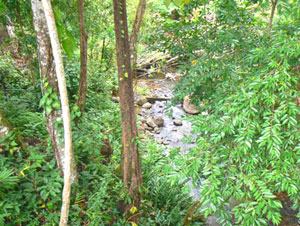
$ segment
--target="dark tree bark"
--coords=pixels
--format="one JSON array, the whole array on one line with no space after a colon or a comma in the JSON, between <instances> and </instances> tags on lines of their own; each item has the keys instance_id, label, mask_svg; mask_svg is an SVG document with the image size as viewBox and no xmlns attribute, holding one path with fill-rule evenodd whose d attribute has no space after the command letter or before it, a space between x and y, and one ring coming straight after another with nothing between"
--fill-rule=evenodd
<instances>
[{"instance_id":1,"label":"dark tree bark","mask_svg":"<svg viewBox=\"0 0 300 226\"><path fill-rule=\"evenodd\" d=\"M275 10L276 10L277 0L271 0L272 6L272 8L269 21L268 30L268 35L269 37L272 27L272 26Z\"/></svg>"},{"instance_id":2,"label":"dark tree bark","mask_svg":"<svg viewBox=\"0 0 300 226\"><path fill-rule=\"evenodd\" d=\"M116 40L117 61L119 82L119 91L121 112L122 118L123 140L122 163L123 183L124 189L127 190L132 202L126 205L125 210L128 217L130 214L130 208L134 206L139 209L141 200L141 194L139 190L142 184L142 176L138 148L136 140L138 134L137 132L136 117L134 103L134 96L132 83L133 79L131 67L130 50L129 43L126 8L126 0L113 0L114 10L114 17ZM129 217L133 220L133 216Z\"/></svg>"},{"instance_id":3,"label":"dark tree bark","mask_svg":"<svg viewBox=\"0 0 300 226\"><path fill-rule=\"evenodd\" d=\"M130 44L131 56L133 68L133 76L136 77L137 75L136 71L137 57L137 51L136 44L137 46L138 33L140 29L142 21L146 8L146 0L140 0L138 6L136 13L135 18L133 25L132 32L130 38Z\"/></svg>"},{"instance_id":4,"label":"dark tree bark","mask_svg":"<svg viewBox=\"0 0 300 226\"><path fill-rule=\"evenodd\" d=\"M80 80L78 92L78 99L77 104L81 112L81 114L83 114L85 106L86 97L87 89L87 36L85 31L84 10L84 0L78 0L79 21L80 25L80 60L81 64L80 73Z\"/></svg>"}]
</instances>

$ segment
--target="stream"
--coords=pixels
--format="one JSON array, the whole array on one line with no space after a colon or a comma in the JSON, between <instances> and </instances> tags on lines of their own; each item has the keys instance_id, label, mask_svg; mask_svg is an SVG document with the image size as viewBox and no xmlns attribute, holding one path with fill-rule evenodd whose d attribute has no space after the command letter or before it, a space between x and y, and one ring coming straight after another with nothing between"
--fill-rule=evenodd
<instances>
[{"instance_id":1,"label":"stream","mask_svg":"<svg viewBox=\"0 0 300 226\"><path fill-rule=\"evenodd\" d=\"M196 146L195 141L195 137L200 134L192 135L192 123L183 119L187 114L183 108L182 103L169 107L169 101L173 96L173 90L181 75L174 73L167 73L167 75L158 75L154 77L135 80L135 90L136 102L138 103L137 112L140 122L139 131L145 133L156 140L158 143L166 146L166 150L175 148L179 148L181 154L185 154L188 149ZM288 198L286 194L281 194L277 197L282 203L283 207L280 211L282 219L280 226L299 226L297 216L297 212L291 208L292 203ZM219 226L220 224L216 222L216 217L212 216L206 219L206 224L209 226ZM199 189L191 188L191 195L194 199L198 199L199 195ZM185 143L182 139L186 137L192 138L190 143ZM273 224L269 222L268 226L273 226ZM150 97L146 100L145 96Z\"/></svg>"},{"instance_id":2,"label":"stream","mask_svg":"<svg viewBox=\"0 0 300 226\"><path fill-rule=\"evenodd\" d=\"M160 79L153 79L148 79L138 80L137 85L138 89L142 89L150 91L150 95L153 99L157 98L158 100L152 100L145 103L141 103L142 105L137 108L138 115L140 116L141 125L141 129L148 132L148 134L152 135L157 142L167 146L167 148L180 148L181 152L196 145L193 142L189 144L183 142L182 139L186 136L191 136L192 127L191 122L182 119L186 114L183 109L181 104L168 108L168 103L167 99L171 99L173 96L173 89L177 83L175 79L174 80ZM164 98L167 100L159 100Z\"/></svg>"}]
</instances>

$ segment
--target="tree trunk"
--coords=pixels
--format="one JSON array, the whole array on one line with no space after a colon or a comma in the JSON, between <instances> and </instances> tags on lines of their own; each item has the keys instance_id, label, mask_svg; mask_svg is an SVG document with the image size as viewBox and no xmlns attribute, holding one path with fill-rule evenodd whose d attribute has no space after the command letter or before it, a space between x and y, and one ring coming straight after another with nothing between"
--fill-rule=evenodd
<instances>
[{"instance_id":1,"label":"tree trunk","mask_svg":"<svg viewBox=\"0 0 300 226\"><path fill-rule=\"evenodd\" d=\"M39 60L41 84L42 93L44 96L48 89L52 89L52 94L59 96L59 92L57 78L55 71L55 65L53 59L53 57L47 24L42 4L39 0L31 0L32 9L33 13L33 20L35 32L36 32L38 48L38 56ZM62 164L64 156L64 145L59 138L64 136L60 132L58 125L62 117L61 110L54 109L48 114L46 114L47 129L49 134L54 154L58 166L63 176L63 164ZM44 85L48 83L48 87Z\"/></svg>"},{"instance_id":2,"label":"tree trunk","mask_svg":"<svg viewBox=\"0 0 300 226\"><path fill-rule=\"evenodd\" d=\"M9 16L7 14L5 15L6 19L6 27L8 34L10 38L10 39L15 40L16 40L17 37L16 36L15 27L12 22Z\"/></svg>"},{"instance_id":3,"label":"tree trunk","mask_svg":"<svg viewBox=\"0 0 300 226\"><path fill-rule=\"evenodd\" d=\"M58 79L58 83L61 100L64 131L65 150L63 162L64 172L64 185L62 199L62 207L60 221L60 226L66 226L68 222L69 207L70 203L71 187L72 180L76 178L75 164L74 159L72 148L72 138L71 127L70 112L64 72L63 62L61 50L56 26L53 12L50 0L42 0L42 4L44 9L46 19L54 58L57 77Z\"/></svg>"},{"instance_id":4,"label":"tree trunk","mask_svg":"<svg viewBox=\"0 0 300 226\"><path fill-rule=\"evenodd\" d=\"M84 0L78 0L79 19L80 25L80 61L81 63L80 80L78 92L78 99L77 104L81 112L81 114L83 114L85 106L86 95L87 91L87 36L85 31L84 12Z\"/></svg>"},{"instance_id":5,"label":"tree trunk","mask_svg":"<svg viewBox=\"0 0 300 226\"><path fill-rule=\"evenodd\" d=\"M137 135L136 117L134 103L134 96L132 83L133 79L131 67L130 52L127 21L126 6L126 0L113 0L114 10L114 17L116 40L117 63L118 69L119 85L120 107L121 106L123 143L122 160L123 185L131 199L131 203L126 203L125 211L128 217L130 214L130 209L134 206L139 209L141 200L141 194L139 190L142 184L142 176L139 157L138 148L136 141ZM133 216L129 217L134 220Z\"/></svg>"},{"instance_id":6,"label":"tree trunk","mask_svg":"<svg viewBox=\"0 0 300 226\"><path fill-rule=\"evenodd\" d=\"M137 75L136 71L137 59L137 48L136 48L138 36L138 32L139 32L142 21L146 8L146 0L140 0L138 6L136 13L135 18L133 25L132 32L130 38L130 42L131 58L133 61L133 76L136 77Z\"/></svg>"},{"instance_id":7,"label":"tree trunk","mask_svg":"<svg viewBox=\"0 0 300 226\"><path fill-rule=\"evenodd\" d=\"M271 14L270 16L268 28L268 35L269 37L272 28L272 24L274 16L275 10L276 10L277 0L271 0L272 6Z\"/></svg>"}]
</instances>

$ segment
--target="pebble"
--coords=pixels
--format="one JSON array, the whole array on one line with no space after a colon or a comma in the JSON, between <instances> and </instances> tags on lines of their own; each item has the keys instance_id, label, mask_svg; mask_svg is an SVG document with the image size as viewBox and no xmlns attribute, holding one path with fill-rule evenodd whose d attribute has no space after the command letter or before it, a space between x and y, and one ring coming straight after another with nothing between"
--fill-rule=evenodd
<instances>
[{"instance_id":1,"label":"pebble","mask_svg":"<svg viewBox=\"0 0 300 226\"><path fill-rule=\"evenodd\" d=\"M151 109L152 108L152 104L148 102L142 105L142 107L146 109Z\"/></svg>"},{"instance_id":2,"label":"pebble","mask_svg":"<svg viewBox=\"0 0 300 226\"><path fill-rule=\"evenodd\" d=\"M176 120L172 123L176 126L182 126L183 125L182 120Z\"/></svg>"},{"instance_id":3,"label":"pebble","mask_svg":"<svg viewBox=\"0 0 300 226\"><path fill-rule=\"evenodd\" d=\"M159 144L163 144L163 140L160 138L158 138L157 141Z\"/></svg>"},{"instance_id":4,"label":"pebble","mask_svg":"<svg viewBox=\"0 0 300 226\"><path fill-rule=\"evenodd\" d=\"M112 99L113 102L118 103L119 103L120 100L119 97L117 97L113 96Z\"/></svg>"}]
</instances>

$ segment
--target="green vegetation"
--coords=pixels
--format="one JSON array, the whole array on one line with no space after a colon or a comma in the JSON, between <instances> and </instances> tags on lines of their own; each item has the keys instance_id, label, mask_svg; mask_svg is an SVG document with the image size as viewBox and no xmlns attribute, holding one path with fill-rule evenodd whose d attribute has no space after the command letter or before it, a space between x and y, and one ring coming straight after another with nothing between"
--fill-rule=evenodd
<instances>
[{"instance_id":1,"label":"green vegetation","mask_svg":"<svg viewBox=\"0 0 300 226\"><path fill-rule=\"evenodd\" d=\"M138 189L143 199L139 207L131 206L129 216L126 212L126 204L134 202L123 182L122 161L124 155L122 121L120 105L112 100L119 88L118 83L123 81L118 77L113 10L113 1L85 0L85 20L88 37L87 93L84 112L80 112L77 102L80 79L80 36L77 1L52 0L59 37L62 45L68 94L70 104L74 155L79 178L72 186L69 225L162 225L204 225L205 218L215 217L221 225L279 225L283 218L280 209L285 208L282 196L288 197L300 219L300 122L300 19L299 0L215 0L172 0L147 1L147 8L138 38L138 59L151 55L152 51L164 52L168 58L158 61L155 66L164 66L170 58L177 57L175 70L183 75L178 82L174 91L173 104L180 103L188 94L201 113L185 117L192 123L196 146L182 153L178 150L169 150L143 134L133 141L139 148L143 186ZM41 78L40 63L30 0L0 0L0 205L0 226L29 225L59 225L64 181L54 155L52 141L47 129L48 120L52 113L61 109L60 99L47 77ZM138 0L127 0L129 34L134 22ZM55 125L59 134L63 134L62 120L57 120ZM148 95L149 89L137 87L137 95ZM199 189L199 197L191 197L190 187ZM14 28L14 37L7 33L7 24ZM61 144L65 137L57 135ZM276 13L271 16L272 8ZM125 81L129 75L125 72ZM6 134L3 128L8 128Z\"/></svg>"}]
</instances>

